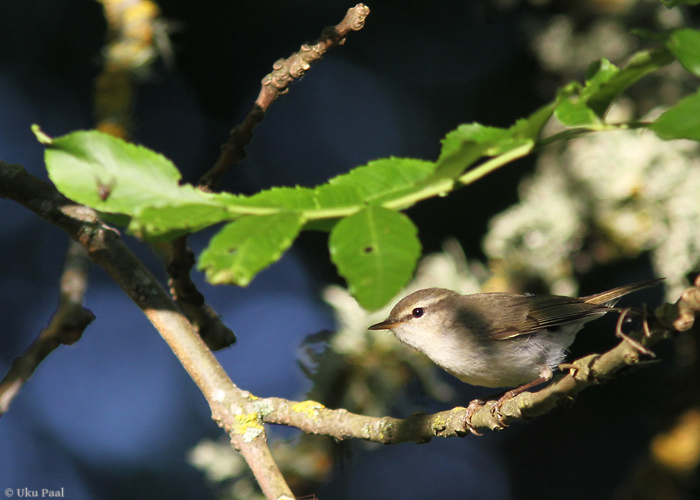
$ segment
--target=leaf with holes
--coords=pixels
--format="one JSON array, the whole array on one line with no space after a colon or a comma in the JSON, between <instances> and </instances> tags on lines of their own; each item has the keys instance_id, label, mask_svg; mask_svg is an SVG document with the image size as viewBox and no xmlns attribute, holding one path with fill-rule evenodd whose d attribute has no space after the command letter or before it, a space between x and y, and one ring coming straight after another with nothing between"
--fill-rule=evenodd
<instances>
[{"instance_id":1,"label":"leaf with holes","mask_svg":"<svg viewBox=\"0 0 700 500\"><path fill-rule=\"evenodd\" d=\"M401 290L411 278L421 250L416 228L409 218L399 212L372 205L349 217L342 220L335 225L330 235L329 244L331 257L339 272L346 279L350 291L366 310L375 310L383 306Z\"/></svg>"}]
</instances>

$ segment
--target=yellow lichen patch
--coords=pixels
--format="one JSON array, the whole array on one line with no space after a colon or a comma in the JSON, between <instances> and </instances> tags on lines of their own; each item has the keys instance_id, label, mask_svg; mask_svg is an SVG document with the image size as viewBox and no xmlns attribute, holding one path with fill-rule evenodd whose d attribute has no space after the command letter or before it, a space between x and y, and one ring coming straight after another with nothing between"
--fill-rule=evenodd
<instances>
[{"instance_id":1,"label":"yellow lichen patch","mask_svg":"<svg viewBox=\"0 0 700 500\"><path fill-rule=\"evenodd\" d=\"M247 413L249 414L234 415L236 423L233 431L237 434L242 435L245 442L250 442L256 437L264 432L264 428L260 421L257 413Z\"/></svg>"},{"instance_id":2,"label":"yellow lichen patch","mask_svg":"<svg viewBox=\"0 0 700 500\"><path fill-rule=\"evenodd\" d=\"M434 418L433 423L432 425L433 429L442 430L446 428L448 424L448 419L440 415Z\"/></svg>"},{"instance_id":3,"label":"yellow lichen patch","mask_svg":"<svg viewBox=\"0 0 700 500\"><path fill-rule=\"evenodd\" d=\"M305 414L309 418L314 419L318 417L318 410L326 408L323 405L315 401L307 400L308 401L299 402L292 405L292 411Z\"/></svg>"},{"instance_id":4,"label":"yellow lichen patch","mask_svg":"<svg viewBox=\"0 0 700 500\"><path fill-rule=\"evenodd\" d=\"M682 415L673 429L654 438L651 444L651 453L654 460L658 463L680 474L687 473L695 469L700 461L700 409L693 408L688 410Z\"/></svg>"}]
</instances>

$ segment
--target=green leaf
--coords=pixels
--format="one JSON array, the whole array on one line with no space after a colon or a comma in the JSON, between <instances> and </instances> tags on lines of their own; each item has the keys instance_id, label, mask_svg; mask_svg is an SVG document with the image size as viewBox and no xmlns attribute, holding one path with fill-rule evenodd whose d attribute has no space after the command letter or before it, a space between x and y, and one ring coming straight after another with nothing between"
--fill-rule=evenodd
<instances>
[{"instance_id":1,"label":"green leaf","mask_svg":"<svg viewBox=\"0 0 700 500\"><path fill-rule=\"evenodd\" d=\"M678 59L682 66L688 71L696 76L700 76L700 31L689 29L679 29L672 32L666 43L667 47Z\"/></svg>"},{"instance_id":2,"label":"green leaf","mask_svg":"<svg viewBox=\"0 0 700 500\"><path fill-rule=\"evenodd\" d=\"M179 185L180 173L168 159L144 147L128 143L110 135L95 131L78 131L51 140L47 145L45 159L49 176L59 191L72 200L104 212L125 214L136 216L143 207L161 207L188 204L192 206L218 206L214 195L201 192L190 185ZM35 133L40 141L46 143L46 139L36 128Z\"/></svg>"},{"instance_id":3,"label":"green leaf","mask_svg":"<svg viewBox=\"0 0 700 500\"><path fill-rule=\"evenodd\" d=\"M328 184L317 187L317 192L330 191L341 188L351 188L357 195L357 203L365 203L380 198L386 198L397 192L403 193L408 188L412 188L428 177L435 169L435 163L417 159L393 157L371 161L365 165L356 168L345 174L330 179ZM325 200L320 206L325 207L329 206Z\"/></svg>"},{"instance_id":4,"label":"green leaf","mask_svg":"<svg viewBox=\"0 0 700 500\"><path fill-rule=\"evenodd\" d=\"M254 207L264 209L280 209L286 211L292 211L313 210L317 208L317 203L314 190L311 188L297 186L295 187L274 187L270 189L262 191L252 196L246 197L235 197L230 200L230 206L241 206Z\"/></svg>"},{"instance_id":5,"label":"green leaf","mask_svg":"<svg viewBox=\"0 0 700 500\"><path fill-rule=\"evenodd\" d=\"M140 210L137 217L132 217L127 228L131 233L148 240L168 241L184 234L193 233L220 222L230 220L235 217L225 207L199 204L185 203L174 206L145 207Z\"/></svg>"},{"instance_id":6,"label":"green leaf","mask_svg":"<svg viewBox=\"0 0 700 500\"><path fill-rule=\"evenodd\" d=\"M601 88L620 73L620 69L607 59L603 58L590 64L586 71L585 82L585 86L582 91L582 95L586 98L597 93Z\"/></svg>"},{"instance_id":7,"label":"green leaf","mask_svg":"<svg viewBox=\"0 0 700 500\"><path fill-rule=\"evenodd\" d=\"M262 209L278 209L292 211L309 212L359 208L368 202L381 198L391 198L408 190L415 189L416 184L431 174L435 167L434 163L417 159L388 158L374 161L331 179L325 184L320 185L315 188L295 187L272 188L249 197L238 197L230 201L229 208L233 210L238 206Z\"/></svg>"},{"instance_id":8,"label":"green leaf","mask_svg":"<svg viewBox=\"0 0 700 500\"><path fill-rule=\"evenodd\" d=\"M674 60L672 55L667 49L653 52L643 51L635 53L624 67L617 72L609 61L603 60L590 68L588 74L587 86L583 90L581 94L589 108L598 116L602 118L610 105L619 94L645 75L658 69Z\"/></svg>"},{"instance_id":9,"label":"green leaf","mask_svg":"<svg viewBox=\"0 0 700 500\"><path fill-rule=\"evenodd\" d=\"M299 214L285 212L277 214L244 217L223 227L211 240L209 246L200 255L198 269L205 271L209 282L213 284L231 284L246 286L258 272L277 261L293 242L303 225L303 219Z\"/></svg>"},{"instance_id":10,"label":"green leaf","mask_svg":"<svg viewBox=\"0 0 700 500\"><path fill-rule=\"evenodd\" d=\"M681 100L678 104L661 115L649 128L655 132L658 136L665 140L680 139L688 139L700 141L700 92L699 92Z\"/></svg>"},{"instance_id":11,"label":"green leaf","mask_svg":"<svg viewBox=\"0 0 700 500\"><path fill-rule=\"evenodd\" d=\"M564 125L570 127L580 127L597 128L603 124L600 119L592 109L588 107L582 99L573 99L569 97L565 97L560 100L554 113L557 119Z\"/></svg>"},{"instance_id":12,"label":"green leaf","mask_svg":"<svg viewBox=\"0 0 700 500\"><path fill-rule=\"evenodd\" d=\"M355 207L359 209L370 202L378 204L407 197L423 188L424 182L435 171L436 163L417 159L391 157L372 161L365 165L354 169L348 173L333 178L326 184L316 188L318 203L322 209L329 209L347 207ZM416 202L414 200L403 204L401 208L405 208Z\"/></svg>"},{"instance_id":13,"label":"green leaf","mask_svg":"<svg viewBox=\"0 0 700 500\"><path fill-rule=\"evenodd\" d=\"M434 175L429 179L430 183L436 179L455 179L477 160L485 155L494 156L501 152L517 145L518 140L514 139L512 133L507 129L486 126L476 123L461 125L456 129L448 133L442 142L442 150L437 162L437 166Z\"/></svg>"},{"instance_id":14,"label":"green leaf","mask_svg":"<svg viewBox=\"0 0 700 500\"><path fill-rule=\"evenodd\" d=\"M373 204L365 209L338 222L331 232L329 243L331 258L339 272L347 281L350 291L365 309L375 310L383 306L403 288L410 279L421 251L416 228L408 217L400 213Z\"/></svg>"},{"instance_id":15,"label":"green leaf","mask_svg":"<svg viewBox=\"0 0 700 500\"><path fill-rule=\"evenodd\" d=\"M509 128L509 131L514 138L532 141L534 143L538 139L542 129L554 112L557 103L556 101L541 107L531 114L526 118L522 118L517 120L514 125ZM523 145L524 141L518 145Z\"/></svg>"}]
</instances>

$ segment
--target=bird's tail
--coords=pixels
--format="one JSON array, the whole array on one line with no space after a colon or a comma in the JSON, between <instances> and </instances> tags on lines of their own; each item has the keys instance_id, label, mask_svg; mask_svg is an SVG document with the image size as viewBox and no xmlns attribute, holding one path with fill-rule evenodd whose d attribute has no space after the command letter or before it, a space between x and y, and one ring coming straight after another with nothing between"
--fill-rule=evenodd
<instances>
[{"instance_id":1,"label":"bird's tail","mask_svg":"<svg viewBox=\"0 0 700 500\"><path fill-rule=\"evenodd\" d=\"M664 278L650 280L637 282L625 285L600 293L580 298L587 303L605 305L612 308L618 300L625 295L649 287L659 284Z\"/></svg>"}]
</instances>

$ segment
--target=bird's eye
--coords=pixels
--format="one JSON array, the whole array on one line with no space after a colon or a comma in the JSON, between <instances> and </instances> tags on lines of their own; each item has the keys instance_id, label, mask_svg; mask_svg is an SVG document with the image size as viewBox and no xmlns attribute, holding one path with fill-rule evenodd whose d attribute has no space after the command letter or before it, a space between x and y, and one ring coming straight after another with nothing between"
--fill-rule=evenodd
<instances>
[{"instance_id":1,"label":"bird's eye","mask_svg":"<svg viewBox=\"0 0 700 500\"><path fill-rule=\"evenodd\" d=\"M420 308L414 308L412 311L412 316L415 318L419 318L423 316L425 311L423 310L425 309L418 307Z\"/></svg>"}]
</instances>

